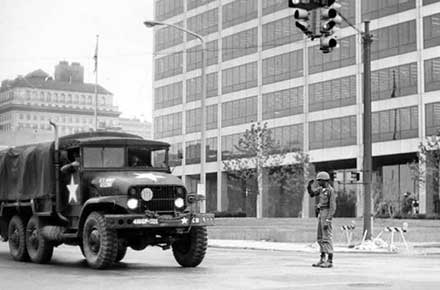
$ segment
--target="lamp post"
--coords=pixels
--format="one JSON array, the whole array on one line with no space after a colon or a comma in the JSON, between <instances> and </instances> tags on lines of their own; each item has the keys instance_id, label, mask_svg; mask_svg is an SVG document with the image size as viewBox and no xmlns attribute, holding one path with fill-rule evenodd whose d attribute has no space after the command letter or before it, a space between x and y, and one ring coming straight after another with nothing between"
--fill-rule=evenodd
<instances>
[{"instance_id":1,"label":"lamp post","mask_svg":"<svg viewBox=\"0 0 440 290\"><path fill-rule=\"evenodd\" d=\"M172 27L176 29L180 30L193 36L200 40L202 48L201 53L202 57L201 78L201 140L200 180L200 190L199 194L206 195L206 176L205 172L206 152L206 96L207 92L206 69L207 62L206 55L206 43L204 38L200 34L176 25L163 22L155 21L144 21L144 25L149 28L156 26L165 26ZM203 200L201 207L201 212L206 212L206 207L205 200Z\"/></svg>"}]
</instances>

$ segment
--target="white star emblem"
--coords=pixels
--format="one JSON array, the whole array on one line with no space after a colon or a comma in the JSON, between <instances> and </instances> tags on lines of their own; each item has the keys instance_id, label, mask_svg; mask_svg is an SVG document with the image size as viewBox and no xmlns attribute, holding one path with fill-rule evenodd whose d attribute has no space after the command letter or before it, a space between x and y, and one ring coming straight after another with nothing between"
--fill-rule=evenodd
<instances>
[{"instance_id":1,"label":"white star emblem","mask_svg":"<svg viewBox=\"0 0 440 290\"><path fill-rule=\"evenodd\" d=\"M162 179L166 177L164 177L159 175L156 175L152 173L139 173L141 174L136 174L136 178L140 179L141 178L146 178L152 180L153 182L157 182L158 179Z\"/></svg>"},{"instance_id":2,"label":"white star emblem","mask_svg":"<svg viewBox=\"0 0 440 290\"><path fill-rule=\"evenodd\" d=\"M67 187L69 191L69 203L73 202L72 201L76 203L77 202L77 198L76 193L78 186L78 184L76 184L75 185L73 176L72 174L70 184L67 185Z\"/></svg>"},{"instance_id":3,"label":"white star emblem","mask_svg":"<svg viewBox=\"0 0 440 290\"><path fill-rule=\"evenodd\" d=\"M185 217L184 216L181 220L182 224L187 224L188 223L188 219Z\"/></svg>"}]
</instances>

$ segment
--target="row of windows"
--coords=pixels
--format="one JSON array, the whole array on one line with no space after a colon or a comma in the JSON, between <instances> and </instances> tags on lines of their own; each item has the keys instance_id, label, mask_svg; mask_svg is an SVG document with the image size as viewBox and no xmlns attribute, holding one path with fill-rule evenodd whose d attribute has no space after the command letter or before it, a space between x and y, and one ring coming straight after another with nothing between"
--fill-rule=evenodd
<instances>
[{"instance_id":1,"label":"row of windows","mask_svg":"<svg viewBox=\"0 0 440 290\"><path fill-rule=\"evenodd\" d=\"M184 33L180 30L173 27L167 26L156 31L155 36L155 51L163 50L163 49L177 45L183 42L183 37ZM179 22L179 23L174 24L180 27L181 27L183 26L183 22Z\"/></svg>"},{"instance_id":2,"label":"row of windows","mask_svg":"<svg viewBox=\"0 0 440 290\"><path fill-rule=\"evenodd\" d=\"M246 55L256 53L257 49L258 41L257 43L258 35L258 30L256 26L254 28L237 33L223 38L222 43L222 61L226 61L232 59Z\"/></svg>"},{"instance_id":3,"label":"row of windows","mask_svg":"<svg viewBox=\"0 0 440 290\"><path fill-rule=\"evenodd\" d=\"M154 108L159 109L174 106L182 103L182 82L177 82L179 83L172 83L172 84L161 87L155 89L155 94L154 101L155 99L155 104Z\"/></svg>"},{"instance_id":4,"label":"row of windows","mask_svg":"<svg viewBox=\"0 0 440 290\"><path fill-rule=\"evenodd\" d=\"M352 145L356 144L356 116L350 116L346 117L317 121L309 123L309 145L310 149L318 149Z\"/></svg>"},{"instance_id":5,"label":"row of windows","mask_svg":"<svg viewBox=\"0 0 440 290\"><path fill-rule=\"evenodd\" d=\"M435 103L427 104L425 107L426 129L426 136L436 135L440 135L440 102Z\"/></svg>"},{"instance_id":6,"label":"row of windows","mask_svg":"<svg viewBox=\"0 0 440 290\"><path fill-rule=\"evenodd\" d=\"M201 153L201 140L195 140L193 141L189 141L185 143L186 156L185 157L185 162L187 165L200 163ZM212 162L217 161L217 152L218 148L217 143L217 137L206 138L206 162Z\"/></svg>"},{"instance_id":7,"label":"row of windows","mask_svg":"<svg viewBox=\"0 0 440 290\"><path fill-rule=\"evenodd\" d=\"M296 20L293 16L289 16L272 22L267 23L262 26L262 45L264 50L290 43L303 39L303 35L301 31L295 28L295 24ZM282 2L285 4L285 1Z\"/></svg>"},{"instance_id":8,"label":"row of windows","mask_svg":"<svg viewBox=\"0 0 440 290\"><path fill-rule=\"evenodd\" d=\"M339 68L355 64L356 58L356 53L355 36L350 36L339 40L339 46L330 53L324 53L319 49L319 45L315 46L309 48L309 73L312 74L325 71Z\"/></svg>"},{"instance_id":9,"label":"row of windows","mask_svg":"<svg viewBox=\"0 0 440 290\"><path fill-rule=\"evenodd\" d=\"M205 5L211 2L215 1L216 0L187 0L187 9L190 10L194 9L201 6Z\"/></svg>"},{"instance_id":10,"label":"row of windows","mask_svg":"<svg viewBox=\"0 0 440 290\"><path fill-rule=\"evenodd\" d=\"M375 37L371 47L371 56L372 60L388 57L390 56L402 54L416 50L416 24L415 20L410 21L386 27L373 31L372 33Z\"/></svg>"},{"instance_id":11,"label":"row of windows","mask_svg":"<svg viewBox=\"0 0 440 290\"><path fill-rule=\"evenodd\" d=\"M187 29L201 35L207 35L218 31L218 8L213 9L187 19ZM191 40L195 38L194 36L188 34L188 40Z\"/></svg>"},{"instance_id":12,"label":"row of windows","mask_svg":"<svg viewBox=\"0 0 440 290\"><path fill-rule=\"evenodd\" d=\"M47 125L49 120L55 121L53 122L57 123L70 124L76 123L74 124L93 124L94 122L94 118L82 117L67 117L64 115L49 115L45 113L43 114L45 115L39 114L28 114L20 113L17 118L21 121L32 121L33 124L36 121L48 121L44 123L47 123ZM118 125L118 124L117 120L107 120L107 124L110 126L114 126Z\"/></svg>"},{"instance_id":13,"label":"row of windows","mask_svg":"<svg viewBox=\"0 0 440 290\"><path fill-rule=\"evenodd\" d=\"M403 65L372 71L371 91L373 100L378 100L417 94L417 63L410 63ZM356 83L355 76L341 78L312 84L309 87L309 112L356 104ZM302 113L302 90L288 89L288 90L271 93L263 95L263 119L275 118ZM223 71L223 94L256 86L256 63L251 63ZM182 103L182 82L155 89L155 108L163 108ZM425 92L440 90L440 58L425 60ZM201 95L201 78L197 77L187 81L187 102L199 100ZM266 59L266 64L270 63L280 65L280 69L271 68L273 73L278 72L283 76L283 64L290 60L297 52L290 52L279 57ZM207 74L208 97L218 96L217 73ZM279 77L274 80L275 76L269 80L274 81L282 80L286 77ZM266 81L270 78L266 74ZM285 61L287 55L290 59Z\"/></svg>"},{"instance_id":14,"label":"row of windows","mask_svg":"<svg viewBox=\"0 0 440 290\"><path fill-rule=\"evenodd\" d=\"M238 100L222 103L222 127L226 127L239 124L249 123L257 120L257 98L256 96L250 97Z\"/></svg>"},{"instance_id":15,"label":"row of windows","mask_svg":"<svg viewBox=\"0 0 440 290\"><path fill-rule=\"evenodd\" d=\"M391 97L398 97L405 96L417 93L417 63L411 63L409 64L387 68L379 70L372 72L371 77L371 87L372 99L375 100L386 99ZM395 82L395 90L394 87L394 80ZM394 89L394 96L392 95Z\"/></svg>"},{"instance_id":16,"label":"row of windows","mask_svg":"<svg viewBox=\"0 0 440 290\"><path fill-rule=\"evenodd\" d=\"M155 80L158 80L176 75L183 73L183 58L182 60L183 55L181 51L176 53L172 54L156 59L155 64Z\"/></svg>"},{"instance_id":17,"label":"row of windows","mask_svg":"<svg viewBox=\"0 0 440 290\"><path fill-rule=\"evenodd\" d=\"M186 111L186 133L200 132L201 128L201 108L197 108L192 110ZM217 124L218 116L218 106L216 105L206 106L206 129L210 130L211 129L215 129L219 126Z\"/></svg>"},{"instance_id":18,"label":"row of windows","mask_svg":"<svg viewBox=\"0 0 440 290\"><path fill-rule=\"evenodd\" d=\"M426 17L423 18L424 32L424 48L427 48L440 45L440 13Z\"/></svg>"},{"instance_id":19,"label":"row of windows","mask_svg":"<svg viewBox=\"0 0 440 290\"><path fill-rule=\"evenodd\" d=\"M168 137L180 135L182 134L182 112L177 112L179 113L175 113L167 115L156 117L154 120L154 138L158 139Z\"/></svg>"},{"instance_id":20,"label":"row of windows","mask_svg":"<svg viewBox=\"0 0 440 290\"><path fill-rule=\"evenodd\" d=\"M303 87L298 87L270 93L263 95L262 105L263 109L263 120L278 118L303 113Z\"/></svg>"},{"instance_id":21,"label":"row of windows","mask_svg":"<svg viewBox=\"0 0 440 290\"><path fill-rule=\"evenodd\" d=\"M361 1L362 5L362 16L363 20L370 20L389 15L393 14L412 9L416 7L415 0L368 0L366 1Z\"/></svg>"},{"instance_id":22,"label":"row of windows","mask_svg":"<svg viewBox=\"0 0 440 290\"><path fill-rule=\"evenodd\" d=\"M303 50L298 50L267 58L263 60L262 68L263 74L263 85L294 78L303 76Z\"/></svg>"},{"instance_id":23,"label":"row of windows","mask_svg":"<svg viewBox=\"0 0 440 290\"><path fill-rule=\"evenodd\" d=\"M227 4L222 7L222 23L223 29L257 18L258 12L258 1L252 0L236 0Z\"/></svg>"},{"instance_id":24,"label":"row of windows","mask_svg":"<svg viewBox=\"0 0 440 290\"><path fill-rule=\"evenodd\" d=\"M186 56L187 60L186 71L188 72L202 67L202 55L201 51L202 49L200 44L187 50ZM218 40L214 40L206 44L206 50L207 66L213 65L218 63Z\"/></svg>"},{"instance_id":25,"label":"row of windows","mask_svg":"<svg viewBox=\"0 0 440 290\"><path fill-rule=\"evenodd\" d=\"M350 76L322 82L311 84L309 87L309 110L310 112L345 106L352 105L356 103L356 80L355 76Z\"/></svg>"},{"instance_id":26,"label":"row of windows","mask_svg":"<svg viewBox=\"0 0 440 290\"><path fill-rule=\"evenodd\" d=\"M379 142L402 139L413 138L418 137L418 110L417 106L412 106L414 107L401 108L376 112L372 113L372 136L373 142Z\"/></svg>"},{"instance_id":27,"label":"row of windows","mask_svg":"<svg viewBox=\"0 0 440 290\"><path fill-rule=\"evenodd\" d=\"M177 15L183 13L184 9L183 5L184 1L168 0L160 0L156 2L155 12L156 18L157 20L161 21L166 19Z\"/></svg>"}]
</instances>

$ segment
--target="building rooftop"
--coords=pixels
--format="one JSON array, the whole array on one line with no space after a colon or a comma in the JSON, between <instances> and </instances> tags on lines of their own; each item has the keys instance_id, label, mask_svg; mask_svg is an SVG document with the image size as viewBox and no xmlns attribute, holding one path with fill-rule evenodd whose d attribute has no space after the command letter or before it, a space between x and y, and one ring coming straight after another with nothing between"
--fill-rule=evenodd
<instances>
[{"instance_id":1,"label":"building rooftop","mask_svg":"<svg viewBox=\"0 0 440 290\"><path fill-rule=\"evenodd\" d=\"M55 80L48 74L42 70L38 69L28 74L24 77L20 76L12 80L8 80L2 81L2 84L0 88L0 93L14 88L26 88L42 89L64 91L91 93L95 93L95 84L79 82L71 82L59 81ZM111 94L111 92L107 90L102 86L98 85L98 93L103 94Z\"/></svg>"}]
</instances>

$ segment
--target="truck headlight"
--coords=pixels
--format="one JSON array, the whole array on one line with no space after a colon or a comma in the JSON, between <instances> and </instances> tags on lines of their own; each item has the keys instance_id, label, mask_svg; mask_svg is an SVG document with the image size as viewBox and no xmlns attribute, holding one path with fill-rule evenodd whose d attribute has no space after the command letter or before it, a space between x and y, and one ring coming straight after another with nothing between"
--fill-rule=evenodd
<instances>
[{"instance_id":1,"label":"truck headlight","mask_svg":"<svg viewBox=\"0 0 440 290\"><path fill-rule=\"evenodd\" d=\"M152 200L153 196L153 191L149 188L144 188L141 192L141 197L144 201L148 201Z\"/></svg>"},{"instance_id":2,"label":"truck headlight","mask_svg":"<svg viewBox=\"0 0 440 290\"><path fill-rule=\"evenodd\" d=\"M179 197L180 198L175 199L174 203L175 207L179 209L184 207L184 201L183 199Z\"/></svg>"},{"instance_id":3,"label":"truck headlight","mask_svg":"<svg viewBox=\"0 0 440 290\"><path fill-rule=\"evenodd\" d=\"M128 200L127 203L127 207L132 210L136 209L138 207L139 203L137 199L133 198L132 198Z\"/></svg>"}]
</instances>

